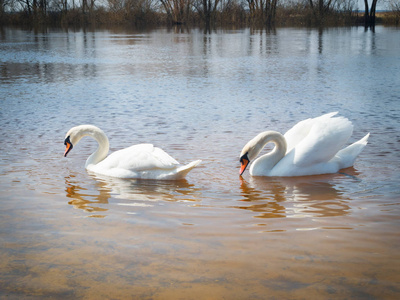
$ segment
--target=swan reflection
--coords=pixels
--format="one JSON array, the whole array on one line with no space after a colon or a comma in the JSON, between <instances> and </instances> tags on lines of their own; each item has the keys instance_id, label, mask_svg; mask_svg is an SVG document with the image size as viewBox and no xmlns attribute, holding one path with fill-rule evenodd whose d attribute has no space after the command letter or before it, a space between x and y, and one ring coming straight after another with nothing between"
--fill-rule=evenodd
<instances>
[{"instance_id":1,"label":"swan reflection","mask_svg":"<svg viewBox=\"0 0 400 300\"><path fill-rule=\"evenodd\" d=\"M241 178L241 184L242 198L243 205L239 205L235 208L250 210L257 213L256 218L281 218L286 217L291 218L344 216L350 212L350 207L346 198L341 191L335 188L334 181L335 177L344 175L333 174L327 175L286 178L282 177L271 178L265 177L251 177L248 182Z\"/></svg>"},{"instance_id":2,"label":"swan reflection","mask_svg":"<svg viewBox=\"0 0 400 300\"><path fill-rule=\"evenodd\" d=\"M284 193L285 189L284 186L277 182L270 181L263 178L262 186L257 186L256 179L252 177L250 183L248 183L241 177L241 185L242 195L244 199L239 201L248 202L244 205L236 206L236 208L250 210L254 212L261 213L255 217L264 218L278 218L286 216L285 207L280 203L285 201ZM265 193L266 190L269 193Z\"/></svg>"},{"instance_id":3,"label":"swan reflection","mask_svg":"<svg viewBox=\"0 0 400 300\"><path fill-rule=\"evenodd\" d=\"M187 180L173 181L141 180L129 179L123 179L103 176L93 173L88 174L93 180L87 188L80 185L79 181L74 179L72 175L65 178L66 190L66 196L71 199L68 203L74 206L74 208L82 209L88 212L104 212L110 210L109 203L110 199L114 199L115 204L119 206L142 207L154 206L156 202L164 201L185 202L193 202L199 200L199 190L195 188L193 184L189 184Z\"/></svg>"},{"instance_id":4,"label":"swan reflection","mask_svg":"<svg viewBox=\"0 0 400 300\"><path fill-rule=\"evenodd\" d=\"M74 182L75 175L71 175L65 178L66 190L65 188L67 198L72 199L67 203L76 208L84 210L88 212L104 212L109 209L102 207L103 204L108 204L108 200L110 197L109 189L105 188L105 184L101 182L96 182L95 186L99 193L94 193L90 191L90 189L80 186Z\"/></svg>"}]
</instances>

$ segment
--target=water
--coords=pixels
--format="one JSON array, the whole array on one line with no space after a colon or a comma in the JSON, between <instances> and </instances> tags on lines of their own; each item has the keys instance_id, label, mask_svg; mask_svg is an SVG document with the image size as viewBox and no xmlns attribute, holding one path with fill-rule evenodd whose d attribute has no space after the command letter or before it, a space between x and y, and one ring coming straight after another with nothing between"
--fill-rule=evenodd
<instances>
[{"instance_id":1,"label":"water","mask_svg":"<svg viewBox=\"0 0 400 300\"><path fill-rule=\"evenodd\" d=\"M282 299L316 298L394 299L400 296L399 216L400 68L400 30L388 27L377 27L374 32L360 28L303 29L283 28L275 31L229 30L205 33L200 30L180 31L161 29L146 31L109 30L36 32L4 28L0 36L0 171L1 208L0 213L0 297L18 298L153 299ZM260 132L269 129L285 132L298 121L336 110L353 122L355 129L350 143L371 132L370 142L353 167L338 174L293 178L251 178L248 172L240 179L238 156L245 143ZM203 164L192 171L183 182L166 182L110 179L87 173L84 168L85 159L96 149L95 141L84 139L63 159L64 137L69 128L86 123L97 125L109 135L111 152L141 142L155 143L183 164L201 158Z\"/></svg>"}]
</instances>

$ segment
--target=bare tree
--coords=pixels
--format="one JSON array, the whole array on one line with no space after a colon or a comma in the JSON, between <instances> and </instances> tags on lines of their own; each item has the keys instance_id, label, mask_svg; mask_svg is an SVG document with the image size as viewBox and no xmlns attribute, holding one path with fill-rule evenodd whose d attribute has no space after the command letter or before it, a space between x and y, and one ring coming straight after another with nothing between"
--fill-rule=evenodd
<instances>
[{"instance_id":1,"label":"bare tree","mask_svg":"<svg viewBox=\"0 0 400 300\"><path fill-rule=\"evenodd\" d=\"M122 11L124 4L122 0L107 0L109 11L114 12L114 13Z\"/></svg>"},{"instance_id":2,"label":"bare tree","mask_svg":"<svg viewBox=\"0 0 400 300\"><path fill-rule=\"evenodd\" d=\"M276 9L278 1L279 0L247 0L250 13L250 17L253 22L264 23L268 24L266 25L271 25L275 23Z\"/></svg>"},{"instance_id":3,"label":"bare tree","mask_svg":"<svg viewBox=\"0 0 400 300\"><path fill-rule=\"evenodd\" d=\"M19 6L21 10L26 12L31 19L35 22L43 22L45 19L47 15L48 0L0 0L1 8L0 7L0 15L5 12L1 10L2 9L4 9L5 5L7 5L14 8Z\"/></svg>"},{"instance_id":4,"label":"bare tree","mask_svg":"<svg viewBox=\"0 0 400 300\"><path fill-rule=\"evenodd\" d=\"M4 20L5 5L5 1L4 0L0 0L0 23L1 25Z\"/></svg>"},{"instance_id":5,"label":"bare tree","mask_svg":"<svg viewBox=\"0 0 400 300\"><path fill-rule=\"evenodd\" d=\"M191 11L192 2L191 1L193 0L160 0L167 14L167 17L170 22L177 24L182 24L187 22Z\"/></svg>"},{"instance_id":6,"label":"bare tree","mask_svg":"<svg viewBox=\"0 0 400 300\"><path fill-rule=\"evenodd\" d=\"M372 0L371 8L369 10L369 7L368 0L364 0L365 12L364 14L365 26L373 26L375 25L376 7L378 0Z\"/></svg>"},{"instance_id":7,"label":"bare tree","mask_svg":"<svg viewBox=\"0 0 400 300\"><path fill-rule=\"evenodd\" d=\"M274 22L275 24L276 8L278 0L266 0L266 9L265 7L266 21L267 25L272 25Z\"/></svg>"},{"instance_id":8,"label":"bare tree","mask_svg":"<svg viewBox=\"0 0 400 300\"><path fill-rule=\"evenodd\" d=\"M221 14L220 19L221 17L221 23L235 23L239 24L245 21L246 20L246 16L245 1L243 0L220 0L220 4L219 9Z\"/></svg>"},{"instance_id":9,"label":"bare tree","mask_svg":"<svg viewBox=\"0 0 400 300\"><path fill-rule=\"evenodd\" d=\"M88 0L82 0L82 6L81 4L82 13L85 14L87 13L89 9ZM67 0L64 0L66 5L67 1Z\"/></svg>"},{"instance_id":10,"label":"bare tree","mask_svg":"<svg viewBox=\"0 0 400 300\"><path fill-rule=\"evenodd\" d=\"M400 23L400 1L396 0L392 0L390 3L390 6L394 15L395 19L395 23L398 24Z\"/></svg>"},{"instance_id":11,"label":"bare tree","mask_svg":"<svg viewBox=\"0 0 400 300\"><path fill-rule=\"evenodd\" d=\"M322 22L323 19L325 15L331 8L332 2L334 1L330 0L309 0L309 3L315 17L318 23Z\"/></svg>"},{"instance_id":12,"label":"bare tree","mask_svg":"<svg viewBox=\"0 0 400 300\"><path fill-rule=\"evenodd\" d=\"M194 2L194 6L199 14L206 27L210 27L211 23L214 23L215 21L218 4L220 3L220 0L198 0Z\"/></svg>"}]
</instances>

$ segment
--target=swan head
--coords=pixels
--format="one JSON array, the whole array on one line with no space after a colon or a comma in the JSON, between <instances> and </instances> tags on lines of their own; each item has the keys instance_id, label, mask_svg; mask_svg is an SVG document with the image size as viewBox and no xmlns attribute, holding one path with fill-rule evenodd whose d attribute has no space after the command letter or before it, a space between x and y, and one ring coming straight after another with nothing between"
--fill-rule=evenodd
<instances>
[{"instance_id":1,"label":"swan head","mask_svg":"<svg viewBox=\"0 0 400 300\"><path fill-rule=\"evenodd\" d=\"M74 145L76 145L81 138L82 137L78 134L80 131L80 126L78 126L70 129L67 133L65 137L64 144L66 147L64 154L64 157L66 157L68 153L72 150Z\"/></svg>"},{"instance_id":2,"label":"swan head","mask_svg":"<svg viewBox=\"0 0 400 300\"><path fill-rule=\"evenodd\" d=\"M250 162L250 161L248 157L248 153L247 151L244 155L240 156L240 160L241 166L239 173L241 175L243 174L247 167Z\"/></svg>"},{"instance_id":3,"label":"swan head","mask_svg":"<svg viewBox=\"0 0 400 300\"><path fill-rule=\"evenodd\" d=\"M241 175L243 174L247 167L250 163L252 161L256 158L263 148L264 144L261 144L260 141L262 138L263 133L258 135L247 143L243 148L241 152L239 162L240 160L241 166L239 173Z\"/></svg>"},{"instance_id":4,"label":"swan head","mask_svg":"<svg viewBox=\"0 0 400 300\"><path fill-rule=\"evenodd\" d=\"M99 131L101 130L92 125L80 125L70 129L67 133L65 137L64 144L66 147L64 154L64 157L68 156L67 155L73 148L84 136L89 135L93 135L93 132Z\"/></svg>"},{"instance_id":5,"label":"swan head","mask_svg":"<svg viewBox=\"0 0 400 300\"><path fill-rule=\"evenodd\" d=\"M256 159L259 154L267 143L272 142L276 144L280 150L277 149L271 152L270 157L273 153L277 153L279 150L279 159L282 158L282 154L283 152L283 157L287 147L286 142L283 136L279 132L273 131L266 131L259 134L247 143L242 150L240 155L240 159L241 167L239 173L241 176L249 164L255 159Z\"/></svg>"},{"instance_id":6,"label":"swan head","mask_svg":"<svg viewBox=\"0 0 400 300\"><path fill-rule=\"evenodd\" d=\"M243 174L250 162L254 160L262 149L256 149L259 147L252 146L248 143L243 149L240 155L240 159L239 160L241 164L241 167L239 173L241 175Z\"/></svg>"},{"instance_id":7,"label":"swan head","mask_svg":"<svg viewBox=\"0 0 400 300\"><path fill-rule=\"evenodd\" d=\"M65 139L64 144L66 147L64 154L64 157L66 157L68 153L72 150L73 146L73 145L70 140L70 136L67 136Z\"/></svg>"}]
</instances>

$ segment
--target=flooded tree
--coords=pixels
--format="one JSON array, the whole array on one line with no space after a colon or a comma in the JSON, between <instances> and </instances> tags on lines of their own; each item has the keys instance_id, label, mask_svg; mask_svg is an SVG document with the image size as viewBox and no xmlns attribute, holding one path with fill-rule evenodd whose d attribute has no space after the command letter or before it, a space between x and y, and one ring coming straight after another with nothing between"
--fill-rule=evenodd
<instances>
[{"instance_id":1,"label":"flooded tree","mask_svg":"<svg viewBox=\"0 0 400 300\"><path fill-rule=\"evenodd\" d=\"M351 21L354 10L356 4L356 0L305 0L311 12L310 17L307 21L318 25L329 24L335 24L335 21L344 20Z\"/></svg>"},{"instance_id":2,"label":"flooded tree","mask_svg":"<svg viewBox=\"0 0 400 300\"><path fill-rule=\"evenodd\" d=\"M364 0L365 13L364 14L365 26L373 26L375 25L376 13L376 7L378 0L372 0L372 3L370 9L369 8L368 0Z\"/></svg>"},{"instance_id":3,"label":"flooded tree","mask_svg":"<svg viewBox=\"0 0 400 300\"><path fill-rule=\"evenodd\" d=\"M393 0L390 2L390 6L392 10L394 18L394 22L397 26L400 22L400 1L394 0Z\"/></svg>"},{"instance_id":4,"label":"flooded tree","mask_svg":"<svg viewBox=\"0 0 400 300\"><path fill-rule=\"evenodd\" d=\"M210 27L211 23L214 23L215 21L217 10L218 4L221 2L218 0L195 0L194 2L194 6L199 14L202 20L206 27Z\"/></svg>"},{"instance_id":5,"label":"flooded tree","mask_svg":"<svg viewBox=\"0 0 400 300\"><path fill-rule=\"evenodd\" d=\"M7 4L12 7L16 6L20 6L27 14L29 19L30 19L37 23L38 22L44 22L47 15L47 8L48 4L47 0L38 0L10 1L0 0L0 1L4 2L2 4L3 8L5 4Z\"/></svg>"},{"instance_id":6,"label":"flooded tree","mask_svg":"<svg viewBox=\"0 0 400 300\"><path fill-rule=\"evenodd\" d=\"M333 0L309 0L309 3L314 15L317 22L317 23L321 23L323 20L326 13L330 11Z\"/></svg>"},{"instance_id":7,"label":"flooded tree","mask_svg":"<svg viewBox=\"0 0 400 300\"><path fill-rule=\"evenodd\" d=\"M275 23L276 10L277 6L278 0L247 0L249 10L250 14L250 18L253 23L264 24L271 25Z\"/></svg>"},{"instance_id":8,"label":"flooded tree","mask_svg":"<svg viewBox=\"0 0 400 300\"><path fill-rule=\"evenodd\" d=\"M108 5L107 9L104 9L105 13L105 17L103 17L103 22L108 23L119 23L119 24L128 22L132 24L141 25L148 23L155 22L154 13L156 11L156 7L159 3L159 1L153 0L107 0Z\"/></svg>"},{"instance_id":9,"label":"flooded tree","mask_svg":"<svg viewBox=\"0 0 400 300\"><path fill-rule=\"evenodd\" d=\"M173 23L176 24L183 24L187 22L189 18L191 12L191 8L192 4L191 0L160 0L166 12L168 21Z\"/></svg>"},{"instance_id":10,"label":"flooded tree","mask_svg":"<svg viewBox=\"0 0 400 300\"><path fill-rule=\"evenodd\" d=\"M0 0L0 23L5 24L57 25L120 24L148 25L153 24L179 24L212 26L233 24L263 26L296 24L297 25L335 25L339 24L343 25L356 24L358 19L355 12L356 0L219 0ZM375 17L378 0L364 0L365 10L364 22L366 26L373 26L376 21ZM389 22L399 23L399 0L387 0L392 2L392 13L389 17L385 16L385 21L391 18Z\"/></svg>"},{"instance_id":11,"label":"flooded tree","mask_svg":"<svg viewBox=\"0 0 400 300\"><path fill-rule=\"evenodd\" d=\"M4 21L5 9L4 11L5 5L4 0L0 0L0 24Z\"/></svg>"}]
</instances>

